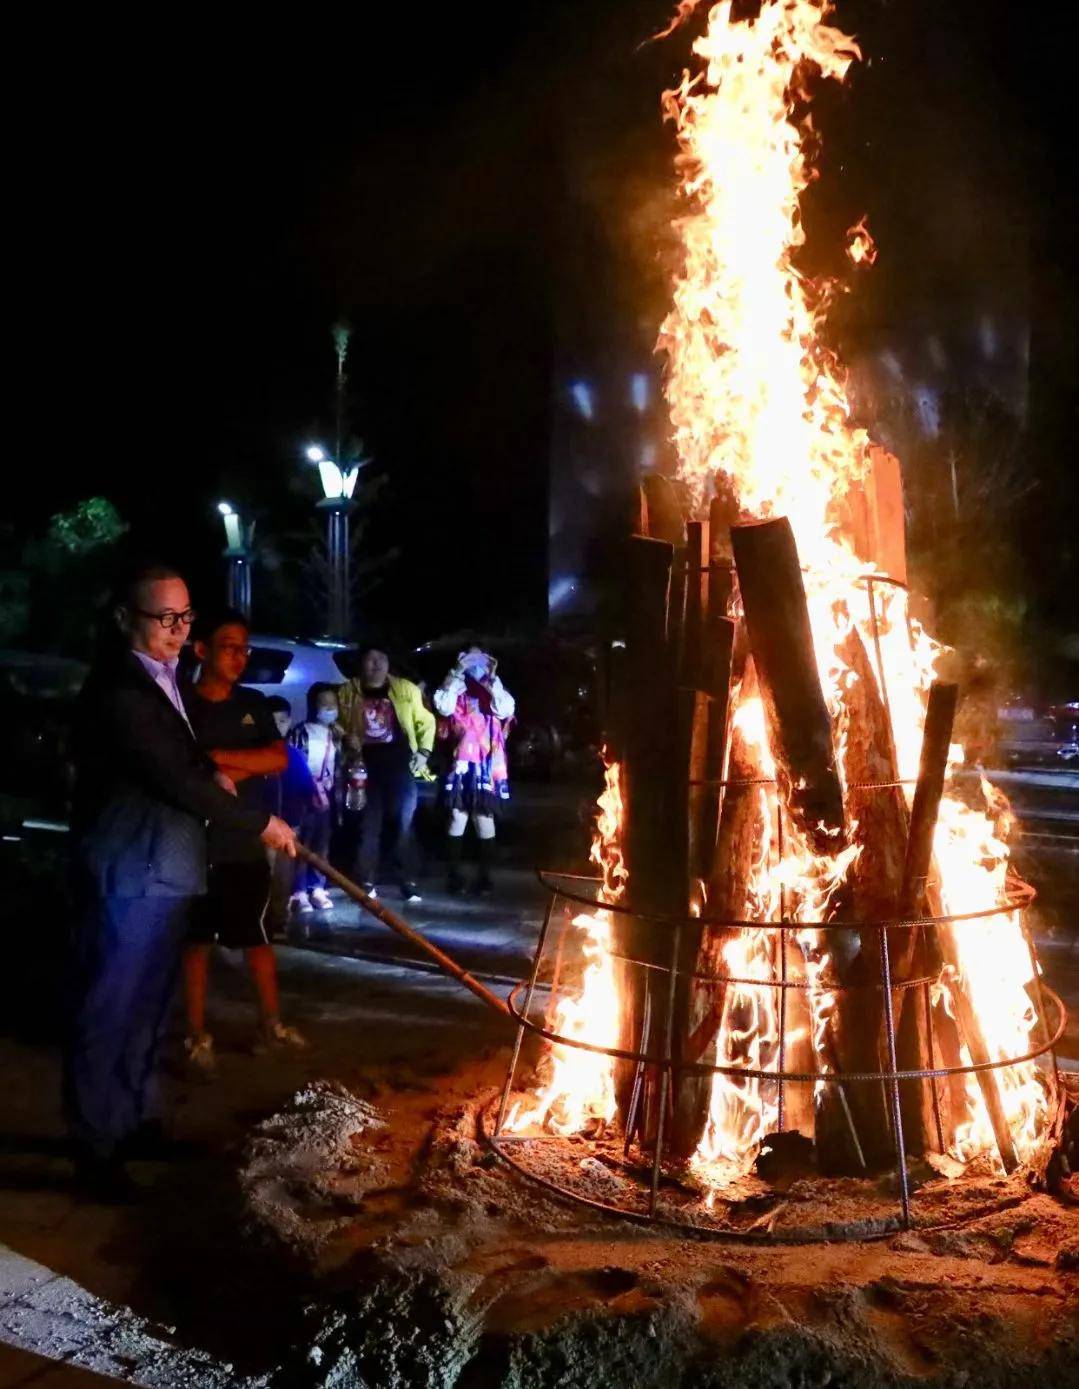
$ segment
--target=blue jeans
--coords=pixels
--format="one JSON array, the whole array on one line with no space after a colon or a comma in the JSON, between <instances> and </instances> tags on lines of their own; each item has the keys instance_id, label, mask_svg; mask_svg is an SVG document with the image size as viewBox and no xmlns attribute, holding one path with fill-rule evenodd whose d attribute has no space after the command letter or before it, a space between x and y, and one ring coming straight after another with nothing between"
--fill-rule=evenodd
<instances>
[{"instance_id":1,"label":"blue jeans","mask_svg":"<svg viewBox=\"0 0 1079 1389\"><path fill-rule=\"evenodd\" d=\"M177 977L192 897L148 897L144 898L98 898L85 902L76 926L73 1010L63 1064L64 1107L70 1132L79 1145L105 1159L146 1120L156 1116L156 1061Z\"/></svg>"},{"instance_id":2,"label":"blue jeans","mask_svg":"<svg viewBox=\"0 0 1079 1389\"><path fill-rule=\"evenodd\" d=\"M319 808L313 806L305 809L296 833L302 845L325 859L329 851L332 823L331 807ZM304 860L298 857L295 864L294 892L308 892L317 888L324 888L326 884L325 876Z\"/></svg>"}]
</instances>

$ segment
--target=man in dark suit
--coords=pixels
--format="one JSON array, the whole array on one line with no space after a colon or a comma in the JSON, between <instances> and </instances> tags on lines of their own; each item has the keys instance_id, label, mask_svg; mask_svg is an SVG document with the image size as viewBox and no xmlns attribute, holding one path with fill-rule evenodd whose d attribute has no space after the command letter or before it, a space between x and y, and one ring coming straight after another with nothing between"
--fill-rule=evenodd
<instances>
[{"instance_id":1,"label":"man in dark suit","mask_svg":"<svg viewBox=\"0 0 1079 1389\"><path fill-rule=\"evenodd\" d=\"M198 749L177 682L177 661L194 617L184 580L161 566L142 569L122 593L114 613L121 640L95 664L80 696L75 733L76 784L72 817L73 881L77 904L75 996L64 1066L64 1099L81 1184L96 1196L122 1198L132 1190L122 1160L158 1121L154 1111L154 1073L161 1034L177 974L192 900L206 890L206 822L260 837L267 846L295 855L295 836L285 822L239 803L231 781Z\"/></svg>"}]
</instances>

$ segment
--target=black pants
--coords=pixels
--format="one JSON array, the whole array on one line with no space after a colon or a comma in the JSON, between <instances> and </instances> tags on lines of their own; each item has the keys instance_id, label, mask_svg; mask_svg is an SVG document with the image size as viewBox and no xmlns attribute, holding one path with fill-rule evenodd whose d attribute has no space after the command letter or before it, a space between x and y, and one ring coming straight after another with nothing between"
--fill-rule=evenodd
<instances>
[{"instance_id":1,"label":"black pants","mask_svg":"<svg viewBox=\"0 0 1079 1389\"><path fill-rule=\"evenodd\" d=\"M169 1004L173 993L193 900L188 897L148 897L144 898L98 898L84 903L76 926L73 1012L64 1057L64 1103L69 1129L78 1143L105 1158L147 1119L156 1117L156 1063Z\"/></svg>"},{"instance_id":2,"label":"black pants","mask_svg":"<svg viewBox=\"0 0 1079 1389\"><path fill-rule=\"evenodd\" d=\"M372 768L369 762L366 803L362 816L357 871L360 882L376 882L378 875L381 846L385 835L389 869L401 883L414 881L417 869L417 856L412 826L417 803L417 785L407 765Z\"/></svg>"}]
</instances>

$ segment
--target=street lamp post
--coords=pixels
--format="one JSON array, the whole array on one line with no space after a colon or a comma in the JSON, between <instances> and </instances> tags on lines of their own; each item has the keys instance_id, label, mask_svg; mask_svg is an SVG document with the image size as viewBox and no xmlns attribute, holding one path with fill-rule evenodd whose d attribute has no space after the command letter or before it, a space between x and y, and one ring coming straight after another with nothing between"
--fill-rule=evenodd
<instances>
[{"instance_id":1,"label":"street lamp post","mask_svg":"<svg viewBox=\"0 0 1079 1389\"><path fill-rule=\"evenodd\" d=\"M310 462L317 465L324 494L316 507L326 515L327 528L326 543L328 566L327 601L327 636L342 640L348 640L352 626L350 517L356 506L352 498L361 463L344 470L317 445L307 448L307 456Z\"/></svg>"},{"instance_id":2,"label":"street lamp post","mask_svg":"<svg viewBox=\"0 0 1079 1389\"><path fill-rule=\"evenodd\" d=\"M227 544L224 554L227 564L226 586L227 602L229 606L238 610L250 622L252 597L251 563L255 522L245 527L240 516L228 501L220 501L217 508L223 520Z\"/></svg>"}]
</instances>

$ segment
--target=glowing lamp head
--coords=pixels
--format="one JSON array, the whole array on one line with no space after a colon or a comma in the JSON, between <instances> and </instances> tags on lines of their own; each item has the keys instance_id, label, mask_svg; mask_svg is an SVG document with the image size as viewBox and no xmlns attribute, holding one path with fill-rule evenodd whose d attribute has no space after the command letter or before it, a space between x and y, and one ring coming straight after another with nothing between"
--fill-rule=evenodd
<instances>
[{"instance_id":1,"label":"glowing lamp head","mask_svg":"<svg viewBox=\"0 0 1079 1389\"><path fill-rule=\"evenodd\" d=\"M227 517L234 514L234 509L230 503L226 501L222 501L217 504L217 510L222 517Z\"/></svg>"},{"instance_id":2,"label":"glowing lamp head","mask_svg":"<svg viewBox=\"0 0 1079 1389\"><path fill-rule=\"evenodd\" d=\"M343 480L341 471L337 464L327 457L318 462L318 468L325 497L329 500L339 499L344 495Z\"/></svg>"},{"instance_id":3,"label":"glowing lamp head","mask_svg":"<svg viewBox=\"0 0 1079 1389\"><path fill-rule=\"evenodd\" d=\"M311 463L320 464L326 459L326 455L323 449L317 445L311 445L306 450L306 456Z\"/></svg>"}]
</instances>

